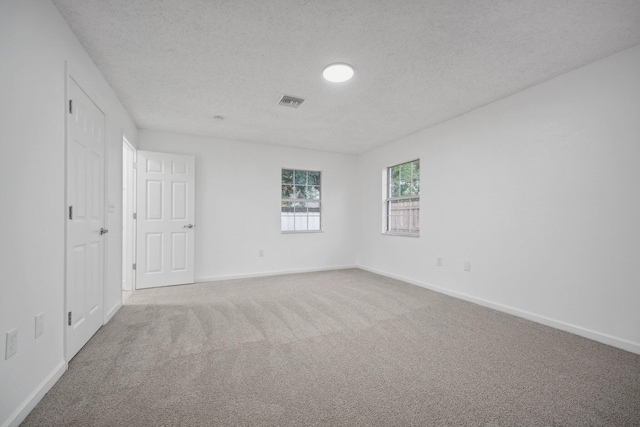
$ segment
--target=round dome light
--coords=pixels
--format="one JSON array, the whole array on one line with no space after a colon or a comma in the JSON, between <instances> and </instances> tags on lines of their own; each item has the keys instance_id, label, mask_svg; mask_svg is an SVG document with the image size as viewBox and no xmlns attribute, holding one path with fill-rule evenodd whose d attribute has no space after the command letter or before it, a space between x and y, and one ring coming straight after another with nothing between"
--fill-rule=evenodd
<instances>
[{"instance_id":1,"label":"round dome light","mask_svg":"<svg viewBox=\"0 0 640 427\"><path fill-rule=\"evenodd\" d=\"M323 73L323 77L328 81L337 83L346 81L352 78L354 74L354 69L350 65L342 63L336 63L328 66L324 69Z\"/></svg>"}]
</instances>

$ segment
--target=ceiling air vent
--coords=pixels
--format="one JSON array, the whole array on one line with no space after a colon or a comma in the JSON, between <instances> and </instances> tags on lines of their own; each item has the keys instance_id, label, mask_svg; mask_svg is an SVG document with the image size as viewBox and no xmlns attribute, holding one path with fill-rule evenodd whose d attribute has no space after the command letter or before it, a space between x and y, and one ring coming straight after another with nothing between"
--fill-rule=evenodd
<instances>
[{"instance_id":1,"label":"ceiling air vent","mask_svg":"<svg viewBox=\"0 0 640 427\"><path fill-rule=\"evenodd\" d=\"M290 96L284 95L280 100L278 104L282 106L285 106L293 108L298 108L302 105L305 100L303 99Z\"/></svg>"}]
</instances>

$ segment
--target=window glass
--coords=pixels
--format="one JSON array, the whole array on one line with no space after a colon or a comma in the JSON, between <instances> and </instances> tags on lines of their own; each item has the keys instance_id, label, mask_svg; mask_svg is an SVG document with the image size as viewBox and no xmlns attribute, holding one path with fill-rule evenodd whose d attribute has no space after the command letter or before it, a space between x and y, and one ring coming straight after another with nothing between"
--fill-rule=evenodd
<instances>
[{"instance_id":1,"label":"window glass","mask_svg":"<svg viewBox=\"0 0 640 427\"><path fill-rule=\"evenodd\" d=\"M385 190L387 195L385 203L386 219L385 232L395 234L418 235L420 230L419 216L420 204L420 171L419 160L412 161L387 168L387 187Z\"/></svg>"},{"instance_id":2,"label":"window glass","mask_svg":"<svg viewBox=\"0 0 640 427\"><path fill-rule=\"evenodd\" d=\"M282 172L282 184L292 184L293 182L293 171L291 170L283 169Z\"/></svg>"},{"instance_id":3,"label":"window glass","mask_svg":"<svg viewBox=\"0 0 640 427\"><path fill-rule=\"evenodd\" d=\"M321 172L289 169L282 169L281 196L281 231L286 232L294 232L321 231Z\"/></svg>"}]
</instances>

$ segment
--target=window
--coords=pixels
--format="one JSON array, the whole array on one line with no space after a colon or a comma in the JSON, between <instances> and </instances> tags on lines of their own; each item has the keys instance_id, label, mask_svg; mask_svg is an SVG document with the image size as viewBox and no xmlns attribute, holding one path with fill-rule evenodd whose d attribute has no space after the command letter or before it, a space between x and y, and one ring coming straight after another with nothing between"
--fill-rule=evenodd
<instances>
[{"instance_id":1,"label":"window","mask_svg":"<svg viewBox=\"0 0 640 427\"><path fill-rule=\"evenodd\" d=\"M314 232L321 231L321 172L317 171L311 171L287 169L282 169L281 182L281 232Z\"/></svg>"},{"instance_id":2,"label":"window","mask_svg":"<svg viewBox=\"0 0 640 427\"><path fill-rule=\"evenodd\" d=\"M419 159L409 162L387 168L386 181L386 195L385 205L386 219L385 232L391 234L398 234L414 236L419 235L420 227L419 221L420 197L420 170Z\"/></svg>"}]
</instances>

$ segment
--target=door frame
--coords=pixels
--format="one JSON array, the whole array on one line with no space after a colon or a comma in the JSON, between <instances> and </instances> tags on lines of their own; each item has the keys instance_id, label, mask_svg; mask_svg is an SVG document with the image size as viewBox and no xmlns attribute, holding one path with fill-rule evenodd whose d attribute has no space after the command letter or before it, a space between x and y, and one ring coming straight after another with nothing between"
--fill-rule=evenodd
<instances>
[{"instance_id":1,"label":"door frame","mask_svg":"<svg viewBox=\"0 0 640 427\"><path fill-rule=\"evenodd\" d=\"M136 289L136 274L133 265L136 261L136 230L137 222L134 216L137 210L137 192L136 169L135 165L137 156L137 150L131 143L123 132L122 139L123 154L122 157L123 171L127 168L130 174L129 182L131 185L127 187L127 192L126 196L130 201L123 200L125 196L123 193L122 207L123 205L123 228L122 232L123 246L123 275L126 267L130 272L131 281L127 289L125 289L123 277L122 286L123 291L132 291ZM130 239L127 239L127 232L125 229L126 224L124 221L125 215L128 215L131 225L131 234ZM132 154L131 164L125 164L124 159L124 150L130 149ZM125 258L125 244L130 255Z\"/></svg>"},{"instance_id":2,"label":"door frame","mask_svg":"<svg viewBox=\"0 0 640 427\"><path fill-rule=\"evenodd\" d=\"M108 195L108 180L109 132L108 127L109 117L101 98L95 95L97 91L82 78L81 74L65 60L64 65L64 86L65 90L63 107L64 127L64 200L63 213L62 217L64 222L64 245L63 249L64 257L64 283L63 302L64 310L62 314L63 336L63 354L67 367L71 358L67 344L69 331L67 322L68 304L68 274L67 268L68 256L68 241L69 225L67 212L68 202L68 180L69 166L68 159L69 149L68 108L70 98L69 93L69 83L72 78L104 115L104 146L103 169L103 187L104 192L103 209L105 229L108 228L108 208L109 204ZM102 325L106 323L108 314L106 308L107 295L108 289L106 285L108 276L108 233L103 243L103 287L102 294L103 316Z\"/></svg>"}]
</instances>

